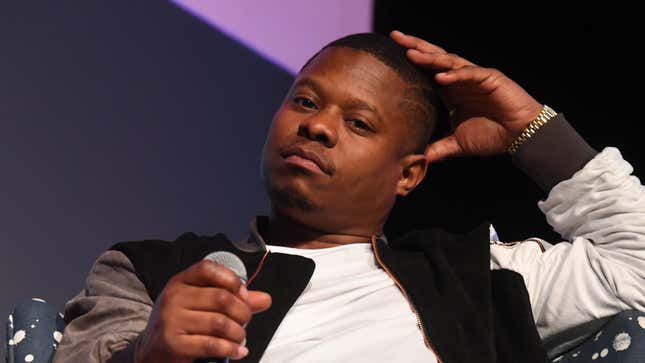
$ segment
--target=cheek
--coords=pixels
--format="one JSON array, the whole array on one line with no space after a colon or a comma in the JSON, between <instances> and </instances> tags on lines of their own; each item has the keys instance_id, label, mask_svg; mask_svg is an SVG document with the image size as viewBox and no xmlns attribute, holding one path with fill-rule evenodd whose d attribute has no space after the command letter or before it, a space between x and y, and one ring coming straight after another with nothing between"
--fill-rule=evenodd
<instances>
[{"instance_id":1,"label":"cheek","mask_svg":"<svg viewBox=\"0 0 645 363\"><path fill-rule=\"evenodd\" d=\"M262 152L262 169L263 175L268 170L264 170L275 160L279 147L285 142L283 141L289 134L288 127L288 119L283 105L281 106L274 115L269 128L267 132L265 141Z\"/></svg>"},{"instance_id":2,"label":"cheek","mask_svg":"<svg viewBox=\"0 0 645 363\"><path fill-rule=\"evenodd\" d=\"M277 144L280 144L280 140L282 139L290 133L293 127L293 123L289 121L290 119L288 112L285 111L283 106L276 113L273 118L270 125L267 135L265 143L265 151L269 148Z\"/></svg>"},{"instance_id":3,"label":"cheek","mask_svg":"<svg viewBox=\"0 0 645 363\"><path fill-rule=\"evenodd\" d=\"M398 161L388 155L393 155L393 151L386 152L383 148L366 148L357 153L356 151L347 156L347 166L342 175L345 183L359 189L389 189L394 187L400 173Z\"/></svg>"},{"instance_id":4,"label":"cheek","mask_svg":"<svg viewBox=\"0 0 645 363\"><path fill-rule=\"evenodd\" d=\"M374 163L367 165L363 164L347 171L347 175L343 175L343 180L338 183L342 186L335 189L334 198L336 198L338 205L343 207L346 211L381 210L390 209L395 197L397 180L393 165L378 165Z\"/></svg>"},{"instance_id":5,"label":"cheek","mask_svg":"<svg viewBox=\"0 0 645 363\"><path fill-rule=\"evenodd\" d=\"M279 137L289 135L293 135L297 133L299 117L296 112L294 112L283 105L275 114L270 127L269 134Z\"/></svg>"}]
</instances>

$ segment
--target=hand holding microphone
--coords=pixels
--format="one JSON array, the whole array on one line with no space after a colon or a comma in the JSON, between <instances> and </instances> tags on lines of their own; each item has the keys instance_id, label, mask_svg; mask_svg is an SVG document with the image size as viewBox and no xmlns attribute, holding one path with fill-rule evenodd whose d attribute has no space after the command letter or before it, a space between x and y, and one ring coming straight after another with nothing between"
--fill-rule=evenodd
<instances>
[{"instance_id":1,"label":"hand holding microphone","mask_svg":"<svg viewBox=\"0 0 645 363\"><path fill-rule=\"evenodd\" d=\"M221 255L227 252L217 252L174 276L170 279L157 299L145 330L140 336L136 351L136 363L161 363L165 362L182 363L192 363L196 358L213 357L240 359L248 354L248 350L242 344L246 336L244 328L254 314L268 309L271 304L271 295L258 291L248 291L244 285L246 278L243 265L235 255L229 254L222 259ZM230 256L238 261L229 262Z\"/></svg>"}]
</instances>

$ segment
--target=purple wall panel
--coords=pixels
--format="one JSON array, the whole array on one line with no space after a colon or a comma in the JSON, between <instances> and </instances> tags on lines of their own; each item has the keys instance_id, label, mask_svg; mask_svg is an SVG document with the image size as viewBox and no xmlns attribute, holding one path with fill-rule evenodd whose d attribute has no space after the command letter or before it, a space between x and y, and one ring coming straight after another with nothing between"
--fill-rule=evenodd
<instances>
[{"instance_id":1,"label":"purple wall panel","mask_svg":"<svg viewBox=\"0 0 645 363\"><path fill-rule=\"evenodd\" d=\"M356 21L361 27L344 27L355 16L356 3L326 2L325 10L311 1L309 9L293 1L259 1L248 11L249 2L207 1L213 11L233 17L229 21L218 18L215 27L199 19L211 19L207 12L196 18L185 11L191 4L182 2L182 8L171 2L136 2L117 0L106 2L93 2L31 5L20 1L5 5L0 12L0 100L0 272L3 282L0 297L0 319L8 312L15 300L40 296L63 308L64 303L81 289L89 268L98 255L114 242L147 238L172 240L185 231L207 234L226 231L233 239L245 235L251 216L268 211L259 176L259 161L264 135L273 114L292 80L292 71L326 41L349 32L368 30L369 8ZM318 24L301 16L315 13ZM254 24L249 28L235 28L241 24ZM228 5L228 11L213 4ZM271 62L253 50L271 57Z\"/></svg>"},{"instance_id":2,"label":"purple wall panel","mask_svg":"<svg viewBox=\"0 0 645 363\"><path fill-rule=\"evenodd\" d=\"M305 1L291 0L219 0L213 1L191 0L173 0L173 2L246 45L284 69L295 74L308 58L329 41L351 33L366 32L371 30L372 0L327 0L323 1L309 0Z\"/></svg>"}]
</instances>

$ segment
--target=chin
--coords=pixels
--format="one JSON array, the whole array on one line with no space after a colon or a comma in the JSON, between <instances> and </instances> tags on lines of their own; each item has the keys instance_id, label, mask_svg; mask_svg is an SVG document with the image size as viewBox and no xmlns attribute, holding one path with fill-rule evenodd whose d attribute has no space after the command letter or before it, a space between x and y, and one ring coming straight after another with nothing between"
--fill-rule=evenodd
<instances>
[{"instance_id":1,"label":"chin","mask_svg":"<svg viewBox=\"0 0 645 363\"><path fill-rule=\"evenodd\" d=\"M273 207L287 214L302 212L313 212L320 209L311 196L311 189L306 180L304 180L296 175L292 175L280 172L277 173L264 171L263 176L264 186Z\"/></svg>"},{"instance_id":2,"label":"chin","mask_svg":"<svg viewBox=\"0 0 645 363\"><path fill-rule=\"evenodd\" d=\"M262 175L265 188L273 204L283 206L289 209L296 208L305 211L317 210L317 204L315 196L320 194L319 188L322 186L305 173L301 171L285 165L269 165L265 164Z\"/></svg>"},{"instance_id":3,"label":"chin","mask_svg":"<svg viewBox=\"0 0 645 363\"><path fill-rule=\"evenodd\" d=\"M307 212L313 212L319 210L316 204L302 192L295 188L272 188L269 192L271 203L274 207L282 211ZM290 212L285 214L291 214Z\"/></svg>"}]
</instances>

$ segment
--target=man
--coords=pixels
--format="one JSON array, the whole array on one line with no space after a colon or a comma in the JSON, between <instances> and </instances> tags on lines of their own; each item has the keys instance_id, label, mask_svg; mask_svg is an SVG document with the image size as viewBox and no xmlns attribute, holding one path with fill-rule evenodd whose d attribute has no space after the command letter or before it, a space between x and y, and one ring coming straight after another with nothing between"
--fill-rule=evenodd
<instances>
[{"instance_id":1,"label":"man","mask_svg":"<svg viewBox=\"0 0 645 363\"><path fill-rule=\"evenodd\" d=\"M185 234L173 242L145 241L118 243L96 260L83 291L66 305L67 327L54 362L188 362L207 357L229 357L250 362L372 361L441 362L540 362L547 358L539 338L544 340L551 356L578 342L580 335L562 335L571 327L630 308L645 309L645 191L617 150L610 147L598 154L558 115L537 101L498 70L480 67L421 39L393 31L390 38L369 34L350 35L326 46L303 67L273 119L263 152L263 176L271 201L271 216L254 220L248 241L232 242L222 235L207 237ZM460 237L437 230L412 232L393 242L383 236L383 227L397 196L407 196L422 180L434 161L458 155L494 155L510 150L516 162L550 194L540 205L551 225L568 241L552 246L538 238L510 245L491 241L488 225ZM246 286L226 267L201 259L214 250L232 251L242 259L250 275ZM448 109L454 133L427 146L442 111L439 96Z\"/></svg>"}]
</instances>

